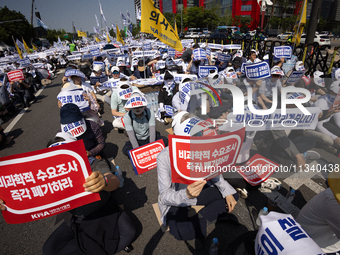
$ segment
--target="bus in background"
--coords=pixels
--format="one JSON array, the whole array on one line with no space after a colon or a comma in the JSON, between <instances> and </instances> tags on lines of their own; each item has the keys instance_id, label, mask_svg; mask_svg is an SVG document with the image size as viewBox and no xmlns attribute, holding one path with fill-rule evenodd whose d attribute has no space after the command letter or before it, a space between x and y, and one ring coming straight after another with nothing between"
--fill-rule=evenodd
<instances>
[{"instance_id":1,"label":"bus in background","mask_svg":"<svg viewBox=\"0 0 340 255\"><path fill-rule=\"evenodd\" d=\"M240 32L240 28L235 26L218 26L214 32L217 33L217 32L222 33L226 33L228 29L231 29L232 31L232 33L234 33L238 31L239 32Z\"/></svg>"}]
</instances>

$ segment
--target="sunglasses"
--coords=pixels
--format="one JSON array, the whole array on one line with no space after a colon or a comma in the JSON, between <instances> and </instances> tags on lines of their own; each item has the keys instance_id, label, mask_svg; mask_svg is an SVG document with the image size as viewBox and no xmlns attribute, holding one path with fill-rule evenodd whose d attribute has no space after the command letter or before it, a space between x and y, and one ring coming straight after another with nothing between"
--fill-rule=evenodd
<instances>
[{"instance_id":1,"label":"sunglasses","mask_svg":"<svg viewBox=\"0 0 340 255\"><path fill-rule=\"evenodd\" d=\"M119 71L113 71L113 74L119 74Z\"/></svg>"}]
</instances>

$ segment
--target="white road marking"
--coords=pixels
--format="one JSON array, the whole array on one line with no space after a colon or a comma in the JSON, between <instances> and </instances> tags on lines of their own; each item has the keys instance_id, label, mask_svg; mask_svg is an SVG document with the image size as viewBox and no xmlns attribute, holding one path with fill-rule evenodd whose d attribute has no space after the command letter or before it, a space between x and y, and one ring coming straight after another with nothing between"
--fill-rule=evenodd
<instances>
[{"instance_id":1,"label":"white road marking","mask_svg":"<svg viewBox=\"0 0 340 255\"><path fill-rule=\"evenodd\" d=\"M27 108L22 109L20 112L15 118L6 128L4 131L4 132L6 135L12 130L15 125L20 119L23 115L27 111L29 107L25 107ZM42 86L41 89L34 95L37 97L39 96L45 87L46 86Z\"/></svg>"}]
</instances>

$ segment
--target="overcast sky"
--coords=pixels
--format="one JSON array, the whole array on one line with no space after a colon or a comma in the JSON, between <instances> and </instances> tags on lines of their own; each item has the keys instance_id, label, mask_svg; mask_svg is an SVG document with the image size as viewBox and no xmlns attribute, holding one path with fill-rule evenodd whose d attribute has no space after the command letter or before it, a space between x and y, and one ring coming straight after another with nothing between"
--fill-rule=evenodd
<instances>
[{"instance_id":1,"label":"overcast sky","mask_svg":"<svg viewBox=\"0 0 340 255\"><path fill-rule=\"evenodd\" d=\"M96 14L100 25L100 18L101 18L98 0L34 0L34 12L39 11L41 16L41 20L51 29L65 29L66 32L72 32L72 21L74 21L75 28L78 30L87 31L93 34L93 26L96 26L95 14ZM122 12L126 18L126 11L130 13L132 23L135 23L134 0L100 0L107 24L111 29L111 24L116 22L121 30L122 24L120 16L120 12ZM32 0L0 0L0 7L7 6L10 10L14 10L23 13L30 24L31 18L31 8ZM34 15L33 24L35 28L37 25L35 15ZM103 23L103 28L105 25L104 20Z\"/></svg>"}]
</instances>

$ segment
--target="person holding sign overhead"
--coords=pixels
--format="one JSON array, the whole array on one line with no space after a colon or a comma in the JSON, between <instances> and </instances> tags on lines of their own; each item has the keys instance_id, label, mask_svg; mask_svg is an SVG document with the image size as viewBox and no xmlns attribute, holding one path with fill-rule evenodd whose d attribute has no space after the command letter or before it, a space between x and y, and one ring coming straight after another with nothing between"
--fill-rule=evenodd
<instances>
[{"instance_id":1,"label":"person holding sign overhead","mask_svg":"<svg viewBox=\"0 0 340 255\"><path fill-rule=\"evenodd\" d=\"M124 155L128 155L129 150L134 149L140 146L150 143L154 142L156 140L162 139L166 147L168 143L167 138L161 136L159 132L156 132L155 121L155 117L154 113L150 111L151 110L145 106L147 106L147 102L144 96L141 92L133 92L126 103L124 108L129 109L128 113L124 115L123 119L127 133L129 137L129 141L124 145L123 150Z\"/></svg>"},{"instance_id":2,"label":"person holding sign overhead","mask_svg":"<svg viewBox=\"0 0 340 255\"><path fill-rule=\"evenodd\" d=\"M229 219L237 220L232 217L229 213L234 209L239 197L234 188L220 175L208 181L203 179L195 182L189 185L176 183L172 183L171 170L171 165L169 147L165 147L159 154L157 158L158 190L159 189L158 205L161 213L161 220L164 225L168 225L170 229L170 233L178 240L190 240L195 239L198 241L203 241L207 235L207 224L212 223L216 220ZM174 116L172 124L174 134L181 136L202 136L204 127L196 124L202 120L197 117L185 111L181 111ZM194 217L188 217L188 208L195 205L204 205L205 207L199 211Z\"/></svg>"}]
</instances>

